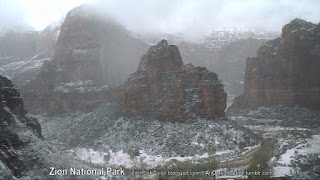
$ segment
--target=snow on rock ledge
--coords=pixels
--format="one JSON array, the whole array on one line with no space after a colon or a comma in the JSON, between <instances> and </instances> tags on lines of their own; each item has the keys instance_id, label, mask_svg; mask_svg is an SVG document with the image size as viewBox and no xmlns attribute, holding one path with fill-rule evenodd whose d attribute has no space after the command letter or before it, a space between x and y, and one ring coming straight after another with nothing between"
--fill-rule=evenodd
<instances>
[{"instance_id":1,"label":"snow on rock ledge","mask_svg":"<svg viewBox=\"0 0 320 180\"><path fill-rule=\"evenodd\" d=\"M156 45L151 47L147 53L142 57L136 73L134 73L124 85L124 92L121 99L121 108L122 112L129 116L151 115L160 120L166 120L184 122L189 116L194 117L198 116L212 119L225 116L224 111L226 107L226 99L227 95L223 88L223 84L220 82L216 73L210 72L205 68L201 67L195 67L191 64L184 65L177 46L169 45L166 40L163 40Z\"/></svg>"}]
</instances>

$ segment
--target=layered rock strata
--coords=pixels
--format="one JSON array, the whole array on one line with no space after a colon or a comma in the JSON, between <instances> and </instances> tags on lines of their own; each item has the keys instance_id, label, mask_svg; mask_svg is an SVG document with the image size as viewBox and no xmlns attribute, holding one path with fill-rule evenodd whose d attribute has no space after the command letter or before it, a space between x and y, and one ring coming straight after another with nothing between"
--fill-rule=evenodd
<instances>
[{"instance_id":1,"label":"layered rock strata","mask_svg":"<svg viewBox=\"0 0 320 180\"><path fill-rule=\"evenodd\" d=\"M244 93L235 99L231 108L255 108L261 106L267 106L279 104L288 105L298 105L311 108L320 109L320 24L317 25L300 19L295 19L283 27L281 37L270 41L259 48L256 58L247 58L244 86Z\"/></svg>"},{"instance_id":2,"label":"layered rock strata","mask_svg":"<svg viewBox=\"0 0 320 180\"><path fill-rule=\"evenodd\" d=\"M105 99L108 88L119 85L126 80L129 75L133 72L138 65L140 57L147 51L148 45L142 41L134 37L122 26L113 20L104 16L99 12L95 12L89 5L83 5L72 10L68 13L62 25L52 60L44 62L39 74L23 91L23 96L29 111L33 112L40 111L46 111L52 113L65 113L73 111L89 111L99 103Z\"/></svg>"},{"instance_id":3,"label":"layered rock strata","mask_svg":"<svg viewBox=\"0 0 320 180\"><path fill-rule=\"evenodd\" d=\"M169 45L166 40L163 40L156 45L151 47L147 53L142 57L138 67L137 72L133 73L127 82L123 85L123 94L121 100L121 109L125 114L129 116L150 115L155 117L160 120L178 121L183 122L188 118L198 116L213 119L216 117L224 116L224 111L226 107L226 94L220 81L217 74L209 71L205 68L201 67L195 67L191 64L184 65L177 46Z\"/></svg>"}]
</instances>

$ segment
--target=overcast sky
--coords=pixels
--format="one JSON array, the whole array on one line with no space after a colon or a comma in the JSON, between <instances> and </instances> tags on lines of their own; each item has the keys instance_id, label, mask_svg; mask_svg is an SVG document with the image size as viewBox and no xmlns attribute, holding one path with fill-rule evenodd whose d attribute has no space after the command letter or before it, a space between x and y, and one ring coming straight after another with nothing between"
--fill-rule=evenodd
<instances>
[{"instance_id":1,"label":"overcast sky","mask_svg":"<svg viewBox=\"0 0 320 180\"><path fill-rule=\"evenodd\" d=\"M198 33L207 32L213 29L220 29L226 27L261 29L275 31L280 31L283 25L297 17L316 23L320 22L320 0L229 0L225 1L205 0L105 0L96 6L109 13L130 29L138 31L151 32L157 31L173 33L181 32L184 33ZM85 3L97 4L96 0L0 0L0 28L10 25L25 23L30 25L39 31L52 22L60 19L72 8Z\"/></svg>"}]
</instances>

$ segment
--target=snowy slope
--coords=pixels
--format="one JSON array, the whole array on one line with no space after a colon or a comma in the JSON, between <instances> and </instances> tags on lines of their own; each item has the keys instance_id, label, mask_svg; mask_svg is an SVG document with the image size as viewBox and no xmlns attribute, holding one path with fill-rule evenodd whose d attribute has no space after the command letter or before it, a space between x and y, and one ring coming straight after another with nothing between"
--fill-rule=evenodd
<instances>
[{"instance_id":1,"label":"snowy slope","mask_svg":"<svg viewBox=\"0 0 320 180\"><path fill-rule=\"evenodd\" d=\"M200 118L189 120L185 123L160 122L150 117L143 117L131 119L123 116L117 104L105 103L89 113L74 113L61 116L56 116L52 117L44 115L37 116L43 128L43 133L48 141L56 141L71 144L70 153L74 153L76 157L83 160L91 158L90 162L99 164L122 165L130 168L137 161L147 163L150 167L165 163L172 159L189 160L196 157L205 157L217 155L217 160L222 160L231 159L248 150L259 143L258 139L248 130L239 126L235 123L224 119L214 121ZM111 156L109 161L102 161L107 153ZM135 158L129 157L133 153Z\"/></svg>"}]
</instances>

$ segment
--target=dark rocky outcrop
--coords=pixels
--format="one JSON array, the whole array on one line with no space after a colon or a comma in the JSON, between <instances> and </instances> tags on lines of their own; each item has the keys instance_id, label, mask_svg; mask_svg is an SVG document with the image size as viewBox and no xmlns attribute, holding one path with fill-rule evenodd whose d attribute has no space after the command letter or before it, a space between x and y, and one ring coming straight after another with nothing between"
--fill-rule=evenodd
<instances>
[{"instance_id":1,"label":"dark rocky outcrop","mask_svg":"<svg viewBox=\"0 0 320 180\"><path fill-rule=\"evenodd\" d=\"M218 79L217 73L210 72L205 68L199 67L195 67L191 64L184 65L177 46L169 45L166 40L163 40L156 45L151 47L147 53L142 57L137 70L129 79L123 87L124 91L121 101L121 109L126 115L131 116L148 115L155 116L158 120L184 121L189 117L196 116L212 118L224 116L224 111L226 107L226 94L221 83Z\"/></svg>"},{"instance_id":2,"label":"dark rocky outcrop","mask_svg":"<svg viewBox=\"0 0 320 180\"><path fill-rule=\"evenodd\" d=\"M129 75L134 71L138 64L139 58L147 51L148 45L139 39L132 37L128 31L122 26L110 18L106 18L103 14L97 12L88 5L83 5L72 10L68 13L62 25L59 37L55 47L53 59L45 62L35 80L31 81L29 85L23 90L23 96L28 108L32 112L43 110L53 113L63 113L73 111L86 111L91 109L99 102L104 99L107 93L106 89L119 85L126 80Z\"/></svg>"},{"instance_id":3,"label":"dark rocky outcrop","mask_svg":"<svg viewBox=\"0 0 320 180\"><path fill-rule=\"evenodd\" d=\"M266 106L279 104L288 105L298 105L313 108L320 109L320 24L317 25L300 19L295 19L282 28L282 37L269 41L259 48L256 58L247 58L244 87L244 93L235 99L231 108L255 108L261 106Z\"/></svg>"},{"instance_id":4,"label":"dark rocky outcrop","mask_svg":"<svg viewBox=\"0 0 320 180\"><path fill-rule=\"evenodd\" d=\"M21 99L19 91L15 88L10 80L0 75L0 160L12 173L16 177L22 177L23 173L27 168L24 163L23 159L16 153L16 149L26 146L30 141L20 139L17 133L14 129L18 129L19 124L23 124L29 129L37 136L42 139L41 129L40 125L36 119L25 116L26 112L22 99Z\"/></svg>"}]
</instances>

